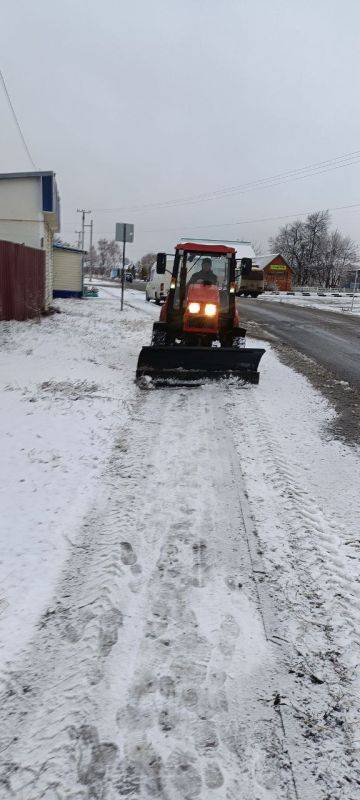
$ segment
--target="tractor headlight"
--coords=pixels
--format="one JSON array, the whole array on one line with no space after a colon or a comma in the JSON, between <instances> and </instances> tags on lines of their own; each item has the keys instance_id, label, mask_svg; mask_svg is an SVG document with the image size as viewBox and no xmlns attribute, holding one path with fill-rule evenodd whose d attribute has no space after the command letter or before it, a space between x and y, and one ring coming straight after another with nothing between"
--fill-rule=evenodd
<instances>
[{"instance_id":1,"label":"tractor headlight","mask_svg":"<svg viewBox=\"0 0 360 800\"><path fill-rule=\"evenodd\" d=\"M200 303L196 302L190 302L188 306L188 309L189 313L194 314L196 314L200 312Z\"/></svg>"},{"instance_id":2,"label":"tractor headlight","mask_svg":"<svg viewBox=\"0 0 360 800\"><path fill-rule=\"evenodd\" d=\"M206 305L205 303L205 310L204 308L205 314L206 316L210 317L215 316L217 312L217 308L216 304L211 303L207 303Z\"/></svg>"}]
</instances>

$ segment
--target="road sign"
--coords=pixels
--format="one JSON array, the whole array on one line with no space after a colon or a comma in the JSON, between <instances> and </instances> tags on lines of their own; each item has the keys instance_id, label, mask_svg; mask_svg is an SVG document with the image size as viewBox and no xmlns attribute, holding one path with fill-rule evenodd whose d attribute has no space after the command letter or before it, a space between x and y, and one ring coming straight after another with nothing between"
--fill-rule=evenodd
<instances>
[{"instance_id":1,"label":"road sign","mask_svg":"<svg viewBox=\"0 0 360 800\"><path fill-rule=\"evenodd\" d=\"M122 262L121 285L121 310L123 310L124 298L125 272L125 252L126 242L133 243L134 239L134 225L127 223L116 223L115 240L123 243L123 257Z\"/></svg>"},{"instance_id":2,"label":"road sign","mask_svg":"<svg viewBox=\"0 0 360 800\"><path fill-rule=\"evenodd\" d=\"M116 223L115 240L117 241L124 242L133 243L134 239L134 225L127 223Z\"/></svg>"}]
</instances>

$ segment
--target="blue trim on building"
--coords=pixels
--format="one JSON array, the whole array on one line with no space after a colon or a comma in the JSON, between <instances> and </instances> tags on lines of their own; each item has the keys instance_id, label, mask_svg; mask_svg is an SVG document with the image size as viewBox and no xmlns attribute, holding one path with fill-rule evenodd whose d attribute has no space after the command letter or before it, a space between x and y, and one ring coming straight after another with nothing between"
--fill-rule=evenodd
<instances>
[{"instance_id":1,"label":"blue trim on building","mask_svg":"<svg viewBox=\"0 0 360 800\"><path fill-rule=\"evenodd\" d=\"M77 248L71 246L65 245L54 240L53 244L53 248L58 250L62 250L72 252L84 254L88 253L86 252L88 251Z\"/></svg>"},{"instance_id":2,"label":"blue trim on building","mask_svg":"<svg viewBox=\"0 0 360 800\"><path fill-rule=\"evenodd\" d=\"M54 197L53 176L42 176L42 210L45 212L54 212Z\"/></svg>"},{"instance_id":3,"label":"blue trim on building","mask_svg":"<svg viewBox=\"0 0 360 800\"><path fill-rule=\"evenodd\" d=\"M83 297L83 293L82 291L62 290L54 290L53 293L53 297L56 298L70 298L72 297L81 298Z\"/></svg>"}]
</instances>

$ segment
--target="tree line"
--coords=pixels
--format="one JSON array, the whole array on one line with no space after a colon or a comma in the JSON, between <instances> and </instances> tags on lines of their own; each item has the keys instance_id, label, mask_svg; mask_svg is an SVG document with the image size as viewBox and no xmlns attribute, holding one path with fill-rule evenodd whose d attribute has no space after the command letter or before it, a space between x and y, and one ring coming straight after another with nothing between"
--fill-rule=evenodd
<instances>
[{"instance_id":1,"label":"tree line","mask_svg":"<svg viewBox=\"0 0 360 800\"><path fill-rule=\"evenodd\" d=\"M92 246L91 250L86 254L85 261L85 267L88 272L91 267L95 274L104 277L109 277L113 268L122 268L122 246L114 240L108 240L103 238L98 241L97 246ZM138 261L134 264L125 256L125 267L139 278L146 279L148 276L150 268L156 260L156 254L152 253L147 253Z\"/></svg>"},{"instance_id":2,"label":"tree line","mask_svg":"<svg viewBox=\"0 0 360 800\"><path fill-rule=\"evenodd\" d=\"M357 245L350 237L342 235L338 229L332 229L329 211L319 211L308 215L305 220L296 220L281 227L276 236L270 238L269 242L272 252L281 254L294 270L294 282L300 286L311 285L317 285L327 288L338 286L346 276L353 272L358 259Z\"/></svg>"}]
</instances>

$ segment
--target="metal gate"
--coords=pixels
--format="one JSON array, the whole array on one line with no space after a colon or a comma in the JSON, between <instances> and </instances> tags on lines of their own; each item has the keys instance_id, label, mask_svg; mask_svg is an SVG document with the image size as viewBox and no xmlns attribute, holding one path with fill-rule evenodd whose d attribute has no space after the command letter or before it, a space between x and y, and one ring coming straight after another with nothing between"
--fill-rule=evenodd
<instances>
[{"instance_id":1,"label":"metal gate","mask_svg":"<svg viewBox=\"0 0 360 800\"><path fill-rule=\"evenodd\" d=\"M6 241L0 241L0 320L22 320L39 315L44 307L45 277L45 253L41 250Z\"/></svg>"}]
</instances>

